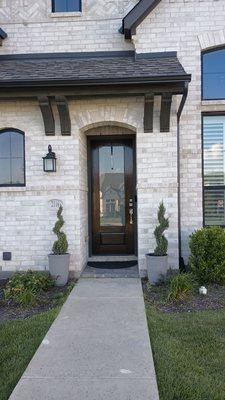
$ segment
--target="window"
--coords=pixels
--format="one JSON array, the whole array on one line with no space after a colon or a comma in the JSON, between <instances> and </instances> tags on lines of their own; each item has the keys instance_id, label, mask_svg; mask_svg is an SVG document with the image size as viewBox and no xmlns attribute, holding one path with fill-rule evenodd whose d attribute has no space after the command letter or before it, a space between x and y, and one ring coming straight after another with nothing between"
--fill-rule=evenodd
<instances>
[{"instance_id":1,"label":"window","mask_svg":"<svg viewBox=\"0 0 225 400\"><path fill-rule=\"evenodd\" d=\"M225 99L225 49L220 49L215 51L211 51L203 54L202 59L202 92L204 100L211 100L215 99L216 100Z\"/></svg>"},{"instance_id":2,"label":"window","mask_svg":"<svg viewBox=\"0 0 225 400\"><path fill-rule=\"evenodd\" d=\"M52 3L52 11L55 12L80 12L81 10L81 0L53 0Z\"/></svg>"},{"instance_id":3,"label":"window","mask_svg":"<svg viewBox=\"0 0 225 400\"><path fill-rule=\"evenodd\" d=\"M225 116L205 116L203 119L203 134L204 156L204 220L206 226L215 225L225 226Z\"/></svg>"},{"instance_id":4,"label":"window","mask_svg":"<svg viewBox=\"0 0 225 400\"><path fill-rule=\"evenodd\" d=\"M24 145L24 134L19 131L11 129L0 131L0 186L25 186L25 168Z\"/></svg>"}]
</instances>

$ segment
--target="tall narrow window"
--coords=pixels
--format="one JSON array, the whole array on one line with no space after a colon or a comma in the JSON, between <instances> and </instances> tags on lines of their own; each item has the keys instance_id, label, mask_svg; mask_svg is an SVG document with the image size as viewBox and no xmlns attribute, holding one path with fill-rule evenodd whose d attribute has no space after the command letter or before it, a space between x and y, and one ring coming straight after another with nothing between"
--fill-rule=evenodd
<instances>
[{"instance_id":1,"label":"tall narrow window","mask_svg":"<svg viewBox=\"0 0 225 400\"><path fill-rule=\"evenodd\" d=\"M81 0L52 0L52 11L55 12L77 12L81 11Z\"/></svg>"},{"instance_id":2,"label":"tall narrow window","mask_svg":"<svg viewBox=\"0 0 225 400\"><path fill-rule=\"evenodd\" d=\"M24 135L22 132L14 130L2 130L0 133L0 186L25 186L25 168L24 145Z\"/></svg>"},{"instance_id":3,"label":"tall narrow window","mask_svg":"<svg viewBox=\"0 0 225 400\"><path fill-rule=\"evenodd\" d=\"M225 99L225 49L219 49L213 51L207 52L202 55L202 91L203 99L206 100L221 99Z\"/></svg>"},{"instance_id":4,"label":"tall narrow window","mask_svg":"<svg viewBox=\"0 0 225 400\"><path fill-rule=\"evenodd\" d=\"M203 130L204 152L204 215L205 225L216 225L225 226L225 116L205 116L203 119Z\"/></svg>"}]
</instances>

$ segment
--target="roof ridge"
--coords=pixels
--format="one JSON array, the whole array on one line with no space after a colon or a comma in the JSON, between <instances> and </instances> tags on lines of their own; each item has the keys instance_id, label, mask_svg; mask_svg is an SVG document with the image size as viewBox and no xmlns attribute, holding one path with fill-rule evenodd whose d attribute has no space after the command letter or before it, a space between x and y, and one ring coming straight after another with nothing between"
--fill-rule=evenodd
<instances>
[{"instance_id":1,"label":"roof ridge","mask_svg":"<svg viewBox=\"0 0 225 400\"><path fill-rule=\"evenodd\" d=\"M175 51L163 52L159 52L137 53L134 51L111 51L107 52L80 52L72 53L74 52L68 53L37 53L15 54L6 54L0 55L0 61L15 60L27 60L31 61L41 59L39 60L46 59L52 60L59 59L63 60L70 59L75 59L108 58L132 57L136 60L144 59L165 58L173 57L177 57L177 52Z\"/></svg>"},{"instance_id":2,"label":"roof ridge","mask_svg":"<svg viewBox=\"0 0 225 400\"><path fill-rule=\"evenodd\" d=\"M0 55L0 59L4 61L4 60L8 60L15 59L13 60L31 59L29 60L36 59L57 59L55 58L62 59L72 58L76 59L95 58L107 58L114 57L112 58L123 57L130 57L135 56L135 52L132 50L125 51L121 50L123 51L110 51L88 52L72 52L50 53L36 53L14 54L8 54Z\"/></svg>"}]
</instances>

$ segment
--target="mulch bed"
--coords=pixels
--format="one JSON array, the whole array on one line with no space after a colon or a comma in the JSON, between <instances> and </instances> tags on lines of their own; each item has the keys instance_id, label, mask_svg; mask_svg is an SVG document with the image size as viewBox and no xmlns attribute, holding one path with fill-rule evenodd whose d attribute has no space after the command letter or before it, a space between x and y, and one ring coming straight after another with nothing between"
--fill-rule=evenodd
<instances>
[{"instance_id":1,"label":"mulch bed","mask_svg":"<svg viewBox=\"0 0 225 400\"><path fill-rule=\"evenodd\" d=\"M47 311L56 307L60 304L60 300L67 295L69 289L74 282L75 281L69 281L67 285L62 287L54 287L47 291L48 292L43 292L39 295L37 304L33 306L24 308L17 304L11 301L5 301L4 298L3 290L8 280L0 280L0 323L12 320L25 319L40 313Z\"/></svg>"},{"instance_id":2,"label":"mulch bed","mask_svg":"<svg viewBox=\"0 0 225 400\"><path fill-rule=\"evenodd\" d=\"M185 299L177 301L169 301L168 298L169 289L168 285L149 286L146 280L142 280L143 291L146 303L165 313L197 312L207 310L216 310L220 309L225 308L225 286L212 285L208 286L207 285L208 293L206 296L199 294L197 290L194 291L188 296Z\"/></svg>"}]
</instances>

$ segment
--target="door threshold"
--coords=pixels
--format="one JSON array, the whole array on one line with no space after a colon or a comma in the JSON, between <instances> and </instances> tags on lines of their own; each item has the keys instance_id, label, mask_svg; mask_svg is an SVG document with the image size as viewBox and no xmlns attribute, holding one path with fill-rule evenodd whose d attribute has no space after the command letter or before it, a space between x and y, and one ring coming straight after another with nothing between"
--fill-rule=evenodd
<instances>
[{"instance_id":1,"label":"door threshold","mask_svg":"<svg viewBox=\"0 0 225 400\"><path fill-rule=\"evenodd\" d=\"M88 262L121 262L132 261L136 261L138 260L137 256L133 255L98 255L94 255L88 258Z\"/></svg>"}]
</instances>

